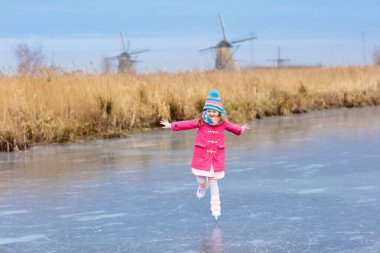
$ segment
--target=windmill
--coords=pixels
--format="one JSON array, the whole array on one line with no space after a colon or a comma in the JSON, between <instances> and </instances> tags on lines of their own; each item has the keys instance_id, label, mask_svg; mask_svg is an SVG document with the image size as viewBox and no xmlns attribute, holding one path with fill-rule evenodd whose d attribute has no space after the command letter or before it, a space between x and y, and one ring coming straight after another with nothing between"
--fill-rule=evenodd
<instances>
[{"instance_id":1,"label":"windmill","mask_svg":"<svg viewBox=\"0 0 380 253\"><path fill-rule=\"evenodd\" d=\"M257 38L256 36L250 35L250 36L229 42L226 34L222 15L220 13L219 15L219 19L222 33L223 37L221 41L215 46L207 47L209 48L200 49L199 52L205 52L210 50L212 51L216 50L215 64L215 68L218 70L231 70L235 69L235 62L233 58L233 55L238 47L237 43L238 44L243 42L252 40ZM232 49L233 47L237 47L236 48L233 52Z\"/></svg>"},{"instance_id":2,"label":"windmill","mask_svg":"<svg viewBox=\"0 0 380 253\"><path fill-rule=\"evenodd\" d=\"M278 69L279 68L284 67L286 61L287 62L291 60L286 58L281 58L281 48L279 47L278 46L277 59L271 59L267 61L274 62L275 62Z\"/></svg>"},{"instance_id":3,"label":"windmill","mask_svg":"<svg viewBox=\"0 0 380 253\"><path fill-rule=\"evenodd\" d=\"M149 49L142 49L133 51L129 51L130 44L128 40L127 43L127 48L125 45L124 37L122 32L120 32L120 37L123 51L118 55L117 56L109 57L104 58L103 63L103 67L105 71L109 71L110 70L112 66L112 62L117 61L118 64L117 69L119 73L131 73L135 72L134 64L139 61L136 59L138 54L144 53L150 51Z\"/></svg>"}]
</instances>

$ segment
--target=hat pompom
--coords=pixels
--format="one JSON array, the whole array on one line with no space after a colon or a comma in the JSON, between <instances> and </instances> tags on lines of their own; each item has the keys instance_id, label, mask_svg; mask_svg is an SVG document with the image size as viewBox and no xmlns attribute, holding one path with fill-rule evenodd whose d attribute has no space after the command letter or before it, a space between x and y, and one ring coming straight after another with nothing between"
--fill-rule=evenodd
<instances>
[{"instance_id":1,"label":"hat pompom","mask_svg":"<svg viewBox=\"0 0 380 253\"><path fill-rule=\"evenodd\" d=\"M220 94L218 90L214 89L213 89L209 91L208 96L210 98L220 98Z\"/></svg>"}]
</instances>

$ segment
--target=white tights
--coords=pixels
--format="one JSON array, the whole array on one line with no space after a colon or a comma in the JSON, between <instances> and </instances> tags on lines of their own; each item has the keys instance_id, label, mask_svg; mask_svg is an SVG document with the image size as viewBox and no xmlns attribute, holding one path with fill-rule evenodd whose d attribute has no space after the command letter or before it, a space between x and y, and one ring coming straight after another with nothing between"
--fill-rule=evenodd
<instances>
[{"instance_id":1,"label":"white tights","mask_svg":"<svg viewBox=\"0 0 380 253\"><path fill-rule=\"evenodd\" d=\"M198 183L203 186L203 185L207 184L207 180L210 188L211 197L219 197L219 189L218 184L216 179L209 178L204 176L196 176L197 180Z\"/></svg>"}]
</instances>

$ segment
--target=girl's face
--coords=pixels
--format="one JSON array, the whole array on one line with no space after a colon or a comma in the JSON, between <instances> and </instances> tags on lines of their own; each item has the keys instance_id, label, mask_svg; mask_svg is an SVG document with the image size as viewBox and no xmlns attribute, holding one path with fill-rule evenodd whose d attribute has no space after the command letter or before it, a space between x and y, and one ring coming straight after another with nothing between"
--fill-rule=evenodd
<instances>
[{"instance_id":1,"label":"girl's face","mask_svg":"<svg viewBox=\"0 0 380 253\"><path fill-rule=\"evenodd\" d=\"M219 112L215 110L209 109L207 109L206 112L208 116L212 118L217 117L219 116Z\"/></svg>"}]
</instances>

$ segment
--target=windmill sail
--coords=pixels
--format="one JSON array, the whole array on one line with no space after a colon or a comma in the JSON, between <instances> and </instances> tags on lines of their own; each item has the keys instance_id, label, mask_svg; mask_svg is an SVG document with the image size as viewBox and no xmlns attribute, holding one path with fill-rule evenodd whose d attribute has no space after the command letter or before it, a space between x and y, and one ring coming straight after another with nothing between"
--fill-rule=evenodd
<instances>
[{"instance_id":1,"label":"windmill sail","mask_svg":"<svg viewBox=\"0 0 380 253\"><path fill-rule=\"evenodd\" d=\"M204 48L197 51L202 52L203 52L215 49L218 47L214 46L212 47Z\"/></svg>"},{"instance_id":2,"label":"windmill sail","mask_svg":"<svg viewBox=\"0 0 380 253\"><path fill-rule=\"evenodd\" d=\"M125 44L124 37L122 32L120 32L121 43L122 45L123 52L127 52L127 48L126 50Z\"/></svg>"},{"instance_id":3,"label":"windmill sail","mask_svg":"<svg viewBox=\"0 0 380 253\"><path fill-rule=\"evenodd\" d=\"M226 42L227 41L227 37L225 31L224 23L223 18L221 14L219 14L219 18L222 32L223 38Z\"/></svg>"},{"instance_id":4,"label":"windmill sail","mask_svg":"<svg viewBox=\"0 0 380 253\"><path fill-rule=\"evenodd\" d=\"M235 44L240 43L247 41L249 41L257 38L256 36L252 35L251 36L244 38L236 40L231 41L231 44Z\"/></svg>"},{"instance_id":5,"label":"windmill sail","mask_svg":"<svg viewBox=\"0 0 380 253\"><path fill-rule=\"evenodd\" d=\"M140 49L138 50L137 50L129 52L130 55L139 54L143 53L148 52L151 50L149 49Z\"/></svg>"}]
</instances>

